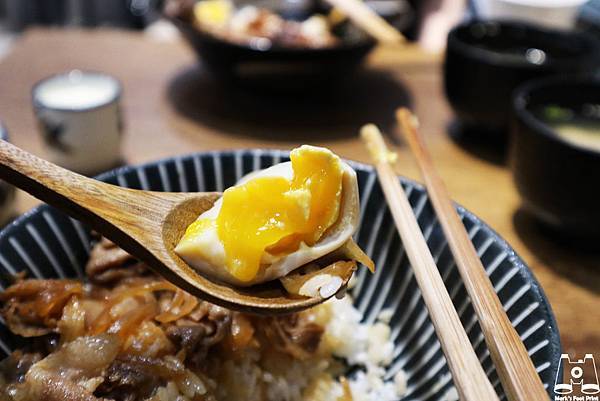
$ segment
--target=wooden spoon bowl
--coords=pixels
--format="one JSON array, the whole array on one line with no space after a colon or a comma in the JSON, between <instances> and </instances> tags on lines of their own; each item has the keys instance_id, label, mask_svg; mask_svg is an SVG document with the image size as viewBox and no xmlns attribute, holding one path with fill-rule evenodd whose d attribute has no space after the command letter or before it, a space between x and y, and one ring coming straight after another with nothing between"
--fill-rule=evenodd
<instances>
[{"instance_id":1,"label":"wooden spoon bowl","mask_svg":"<svg viewBox=\"0 0 600 401\"><path fill-rule=\"evenodd\" d=\"M321 298L291 297L278 282L273 282L242 288L210 280L192 268L174 252L174 248L182 237L187 227L203 212L209 209L216 200L220 197L220 193L194 193L190 198L179 203L167 213L162 222L162 230L163 258L169 262L169 272L160 271L160 266L156 269L158 273L179 287L206 300L225 307L246 312L265 314L288 313L305 309L317 305L325 300ZM171 273L176 273L173 278L166 276ZM346 284L350 277L346 277L344 284Z\"/></svg>"},{"instance_id":2,"label":"wooden spoon bowl","mask_svg":"<svg viewBox=\"0 0 600 401\"><path fill-rule=\"evenodd\" d=\"M35 156L5 141L0 140L0 178L87 224L92 228L147 265L167 280L191 294L208 301L230 309L246 312L271 315L296 312L317 305L327 299L320 297L296 297L289 295L277 281L246 288L239 288L213 280L200 274L179 257L174 251L175 246L183 235L187 227L203 212L209 209L222 194L217 192L182 193L146 191L124 188L98 181L67 170ZM350 274L342 279L344 287L350 279Z\"/></svg>"}]
</instances>

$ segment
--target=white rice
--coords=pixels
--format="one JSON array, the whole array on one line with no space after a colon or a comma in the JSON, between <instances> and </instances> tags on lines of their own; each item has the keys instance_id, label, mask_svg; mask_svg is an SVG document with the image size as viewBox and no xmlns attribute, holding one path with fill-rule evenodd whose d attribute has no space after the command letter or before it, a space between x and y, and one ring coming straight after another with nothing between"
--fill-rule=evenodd
<instances>
[{"instance_id":1,"label":"white rice","mask_svg":"<svg viewBox=\"0 0 600 401\"><path fill-rule=\"evenodd\" d=\"M453 386L452 386L448 388L448 389L444 394L444 400L447 401L459 401L459 396L457 391L455 387Z\"/></svg>"},{"instance_id":2,"label":"white rice","mask_svg":"<svg viewBox=\"0 0 600 401\"><path fill-rule=\"evenodd\" d=\"M388 323L379 320L372 325L361 324L362 314L353 306L351 298L348 296L340 300L331 301L322 307L331 308L331 318L327 324L323 339L323 346L330 348L333 355L344 358L349 365L364 365L365 371L360 371L348 380L354 400L375 401L396 401L403 395L393 381L384 382L383 378L386 372L386 368L392 361L392 356L394 345L390 338L391 331Z\"/></svg>"},{"instance_id":3,"label":"white rice","mask_svg":"<svg viewBox=\"0 0 600 401\"><path fill-rule=\"evenodd\" d=\"M392 381L384 381L386 369L392 361L394 345L390 338L389 320L386 314L372 325L361 323L362 315L353 305L351 297L347 296L341 299L333 299L317 307L309 312L310 318L316 323L325 327L318 355L308 360L265 360L258 350L246 352L241 360L223 362L219 383L216 387L217 400L278 401L337 401L344 400L344 386L338 378L345 371L345 366L359 365L362 369L347 379L353 401L396 401L406 393L406 376L403 371L398 372ZM339 358L345 363L340 365Z\"/></svg>"}]
</instances>

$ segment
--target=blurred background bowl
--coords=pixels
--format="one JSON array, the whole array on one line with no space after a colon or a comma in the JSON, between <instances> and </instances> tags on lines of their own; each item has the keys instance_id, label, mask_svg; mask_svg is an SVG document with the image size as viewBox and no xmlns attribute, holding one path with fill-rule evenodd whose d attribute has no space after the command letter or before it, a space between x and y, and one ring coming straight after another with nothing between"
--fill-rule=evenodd
<instances>
[{"instance_id":1,"label":"blurred background bowl","mask_svg":"<svg viewBox=\"0 0 600 401\"><path fill-rule=\"evenodd\" d=\"M508 129L512 91L520 84L531 79L556 74L590 72L599 67L598 50L599 45L595 38L582 33L549 30L518 22L496 21L475 21L457 26L449 33L444 68L444 77L446 94L459 122L463 127L503 137Z\"/></svg>"},{"instance_id":2,"label":"blurred background bowl","mask_svg":"<svg viewBox=\"0 0 600 401\"><path fill-rule=\"evenodd\" d=\"M350 32L343 43L335 47L323 48L290 48L274 47L266 49L226 41L197 29L185 21L174 20L175 24L192 47L201 61L215 77L228 81L251 87L281 91L311 89L320 86L328 86L344 79L356 69L374 46L375 42L356 30L357 37Z\"/></svg>"},{"instance_id":3,"label":"blurred background bowl","mask_svg":"<svg viewBox=\"0 0 600 401\"><path fill-rule=\"evenodd\" d=\"M249 40L249 43L237 43L223 39L201 29L183 18L172 16L168 18L174 23L197 54L200 61L216 77L225 82L233 82L250 88L281 92L305 90L331 86L342 81L354 72L375 45L375 41L366 33L349 22L344 22L334 29L334 34L342 39L338 45L319 48L299 47L286 47L275 44L267 47L260 46L263 42ZM274 10L286 18L293 19L304 19L314 12L323 10L310 8L305 10L300 8L296 10L280 9ZM390 18L398 19L398 11L378 5L390 14ZM258 7L273 8L260 2L251 2Z\"/></svg>"},{"instance_id":4,"label":"blurred background bowl","mask_svg":"<svg viewBox=\"0 0 600 401\"><path fill-rule=\"evenodd\" d=\"M600 235L600 80L596 78L568 77L552 77L528 83L517 89L513 104L515 116L509 156L512 173L523 203L523 208L547 226L570 237L588 239L596 243ZM560 114L568 114L564 118L568 119L571 112L577 115L585 113L590 121L594 121L596 148L575 143L560 136L556 129L549 124L546 118L562 118Z\"/></svg>"}]
</instances>

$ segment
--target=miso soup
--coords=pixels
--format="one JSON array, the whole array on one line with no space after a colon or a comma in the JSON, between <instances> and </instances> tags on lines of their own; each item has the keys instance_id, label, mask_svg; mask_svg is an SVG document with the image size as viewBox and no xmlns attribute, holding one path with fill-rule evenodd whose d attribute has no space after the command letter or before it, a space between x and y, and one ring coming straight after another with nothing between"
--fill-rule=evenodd
<instances>
[{"instance_id":1,"label":"miso soup","mask_svg":"<svg viewBox=\"0 0 600 401\"><path fill-rule=\"evenodd\" d=\"M580 111L554 105L545 106L538 115L542 120L546 124L559 136L567 141L582 147L600 151L600 104L584 104Z\"/></svg>"}]
</instances>

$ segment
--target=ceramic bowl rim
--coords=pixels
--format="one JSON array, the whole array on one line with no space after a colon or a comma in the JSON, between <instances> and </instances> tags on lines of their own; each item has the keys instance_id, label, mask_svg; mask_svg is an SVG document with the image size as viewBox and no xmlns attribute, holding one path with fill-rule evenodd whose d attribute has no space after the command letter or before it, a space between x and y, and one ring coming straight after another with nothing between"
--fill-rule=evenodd
<instances>
[{"instance_id":1,"label":"ceramic bowl rim","mask_svg":"<svg viewBox=\"0 0 600 401\"><path fill-rule=\"evenodd\" d=\"M555 377L561 368L559 362L562 349L559 327L549 301L542 287L531 270L505 239L478 217L459 204L454 203L459 213L479 225L480 229L495 240L497 245L507 254L507 258L516 268L525 281L531 285L531 290L543 301L540 306L548 320L545 325L550 326L551 338L547 339L549 343L548 353L553 359L549 358L551 372L550 377ZM142 163L123 166L101 173L93 178L105 181L123 174L128 173L137 169L150 167L179 160L195 158L203 158L217 155L221 157L238 153L252 152L281 157L289 157L290 152L276 149L256 148L245 148L241 149L227 149L195 152L174 156L170 156ZM20 215L0 231L0 243L14 232L25 226L26 222L33 216L52 209L48 204L41 204ZM376 174L374 167L368 164L356 161L344 159L354 168L370 174ZM426 194L426 189L421 183L403 176L397 176L403 183L407 183Z\"/></svg>"}]
</instances>

